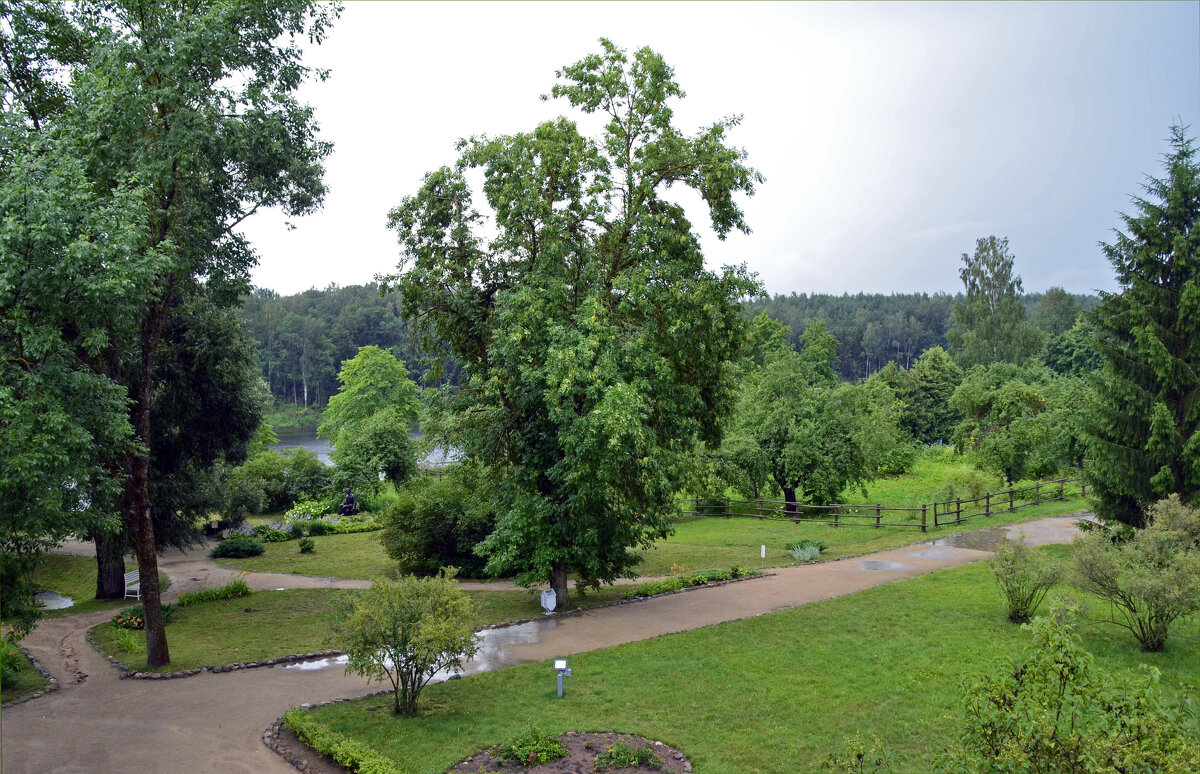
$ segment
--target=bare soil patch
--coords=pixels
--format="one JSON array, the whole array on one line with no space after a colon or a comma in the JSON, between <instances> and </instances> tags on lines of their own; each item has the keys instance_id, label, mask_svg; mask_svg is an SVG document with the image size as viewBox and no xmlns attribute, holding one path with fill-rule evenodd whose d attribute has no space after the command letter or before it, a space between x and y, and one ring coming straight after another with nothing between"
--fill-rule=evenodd
<instances>
[{"instance_id":1,"label":"bare soil patch","mask_svg":"<svg viewBox=\"0 0 1200 774\"><path fill-rule=\"evenodd\" d=\"M530 774L595 774L599 771L603 774L645 774L650 771L670 772L674 774L687 774L693 771L691 762L681 751L664 743L629 734L570 732L560 735L559 740L568 750L568 756L546 764L532 767L524 767L514 763L497 761L493 754L494 747L470 757L450 770L450 774L494 774L514 772L526 772ZM596 757L608 751L618 741L631 748L649 747L662 762L661 769L644 766L596 769Z\"/></svg>"}]
</instances>

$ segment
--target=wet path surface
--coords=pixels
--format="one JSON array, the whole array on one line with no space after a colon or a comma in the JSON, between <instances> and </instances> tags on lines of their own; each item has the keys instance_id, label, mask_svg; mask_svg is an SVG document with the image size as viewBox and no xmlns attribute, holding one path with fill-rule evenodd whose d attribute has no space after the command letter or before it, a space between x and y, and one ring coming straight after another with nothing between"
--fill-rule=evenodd
<instances>
[{"instance_id":1,"label":"wet path surface","mask_svg":"<svg viewBox=\"0 0 1200 774\"><path fill-rule=\"evenodd\" d=\"M291 705L364 695L381 687L345 673L335 659L294 668L277 667L218 674L205 673L179 681L119 680L116 672L83 638L87 628L108 619L111 610L43 621L24 643L62 683L62 690L3 711L3 769L6 774L62 774L133 771L163 774L202 772L286 774L295 770L262 744L261 732ZM984 559L989 552L961 544L974 538L954 536L850 559L777 569L772 577L682 593L489 631L480 654L467 668L470 673L563 656L773 612ZM1030 522L1001 530L1007 538L1038 544L1071 542L1079 515ZM212 561L168 554L162 558L163 569L174 582L197 576ZM296 587L297 581L342 589L344 581L269 574L251 574L252 588Z\"/></svg>"}]
</instances>

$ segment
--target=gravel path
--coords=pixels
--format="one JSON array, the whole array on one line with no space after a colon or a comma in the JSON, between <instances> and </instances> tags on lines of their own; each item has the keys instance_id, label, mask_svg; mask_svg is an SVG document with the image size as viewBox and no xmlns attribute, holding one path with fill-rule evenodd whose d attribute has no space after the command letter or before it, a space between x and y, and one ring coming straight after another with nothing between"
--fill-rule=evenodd
<instances>
[{"instance_id":1,"label":"gravel path","mask_svg":"<svg viewBox=\"0 0 1200 774\"><path fill-rule=\"evenodd\" d=\"M119 680L116 670L84 641L85 629L109 618L111 610L43 621L23 643L61 683L61 690L2 711L3 771L7 774L102 774L131 771L152 774L194 774L198 772L289 774L295 770L261 743L261 733L291 705L362 695L380 688L335 666L313 669L273 667L219 674L205 673L182 680ZM984 559L989 552L956 546L945 538L934 543L920 543L851 559L778 569L772 577L588 611L582 614L536 622L532 635L493 638L488 657L467 671L477 671L571 654L773 612ZM218 582L231 573L205 557L174 552L161 557L160 565L178 592L194 578ZM1066 543L1074 537L1077 515L1043 519L1006 528L1010 538L1023 534L1029 544ZM247 578L253 588L357 588L365 582L254 572ZM72 550L85 551L87 544L77 544Z\"/></svg>"}]
</instances>

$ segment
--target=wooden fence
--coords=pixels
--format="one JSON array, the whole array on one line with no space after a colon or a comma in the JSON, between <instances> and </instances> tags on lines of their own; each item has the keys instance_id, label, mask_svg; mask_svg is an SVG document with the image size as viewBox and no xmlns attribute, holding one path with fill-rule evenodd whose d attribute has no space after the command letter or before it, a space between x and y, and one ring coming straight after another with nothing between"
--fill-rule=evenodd
<instances>
[{"instance_id":1,"label":"wooden fence","mask_svg":"<svg viewBox=\"0 0 1200 774\"><path fill-rule=\"evenodd\" d=\"M926 532L931 520L934 527L950 524L958 524L972 518L1017 510L1023 507L1086 495L1086 483L1078 477L1039 482L1031 487L1005 490L975 498L948 500L908 507L886 506L882 504L845 504L816 505L769 500L741 500L724 497L680 499L684 516L693 518L737 516L773 520L826 523L835 526L911 527Z\"/></svg>"}]
</instances>

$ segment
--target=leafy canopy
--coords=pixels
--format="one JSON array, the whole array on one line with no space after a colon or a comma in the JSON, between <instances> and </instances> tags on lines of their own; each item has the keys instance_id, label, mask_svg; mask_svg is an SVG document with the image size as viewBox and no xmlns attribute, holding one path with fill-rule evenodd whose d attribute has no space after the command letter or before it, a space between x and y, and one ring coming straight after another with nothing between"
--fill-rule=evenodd
<instances>
[{"instance_id":1,"label":"leafy canopy","mask_svg":"<svg viewBox=\"0 0 1200 774\"><path fill-rule=\"evenodd\" d=\"M430 352L442 345L462 363L467 377L449 402L460 447L488 468L500 521L483 547L492 572L515 571L523 584L549 579L565 606L567 568L591 586L630 573L637 559L629 549L665 536L685 456L698 439L717 440L733 397L730 375L745 338L737 301L759 287L741 270L706 271L697 236L682 207L664 195L675 184L698 192L719 238L734 230L749 231L735 198L752 192L762 176L744 164L745 152L726 145L726 134L739 119L723 118L689 137L674 127L672 103L684 95L663 58L646 47L630 56L605 39L599 51L561 70L551 95L606 122L598 138L586 137L567 117L548 121L526 133L461 141L458 164L428 173L420 189L389 213L404 256L394 283L402 290L405 314L418 321ZM482 208L476 208L475 179L482 179Z\"/></svg>"}]
</instances>

